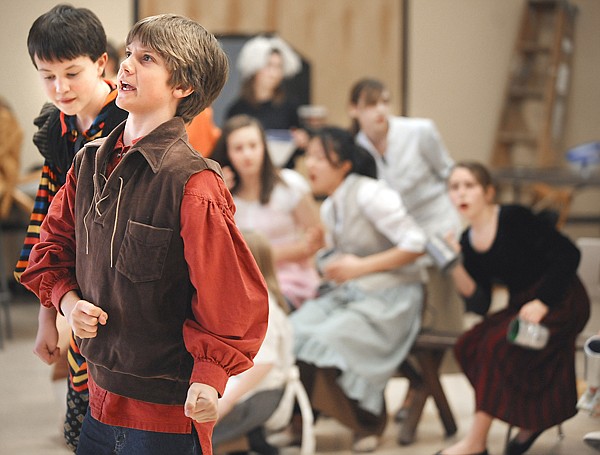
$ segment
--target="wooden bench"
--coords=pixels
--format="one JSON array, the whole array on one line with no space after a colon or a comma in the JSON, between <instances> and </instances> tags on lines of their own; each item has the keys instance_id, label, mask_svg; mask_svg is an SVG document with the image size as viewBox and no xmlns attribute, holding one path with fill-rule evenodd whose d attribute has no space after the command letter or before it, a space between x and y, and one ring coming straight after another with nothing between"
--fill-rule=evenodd
<instances>
[{"instance_id":1,"label":"wooden bench","mask_svg":"<svg viewBox=\"0 0 600 455\"><path fill-rule=\"evenodd\" d=\"M458 429L440 380L440 369L445 353L453 347L460 334L430 330L423 330L417 338L408 357L399 368L399 373L410 381L409 393L401 410L403 415L399 432L397 438L397 442L402 445L408 445L414 443L416 429L421 417L427 398L431 396L434 400L447 436L454 435Z\"/></svg>"}]
</instances>

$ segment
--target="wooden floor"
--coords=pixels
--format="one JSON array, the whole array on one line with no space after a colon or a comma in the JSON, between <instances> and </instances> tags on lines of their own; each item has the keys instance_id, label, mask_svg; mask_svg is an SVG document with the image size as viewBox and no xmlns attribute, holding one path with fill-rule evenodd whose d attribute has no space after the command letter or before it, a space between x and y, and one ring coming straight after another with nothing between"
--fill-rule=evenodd
<instances>
[{"instance_id":1,"label":"wooden floor","mask_svg":"<svg viewBox=\"0 0 600 455\"><path fill-rule=\"evenodd\" d=\"M37 303L29 299L21 299L10 306L14 332L13 338L5 342L4 349L0 350L0 455L66 455L70 453L63 445L59 429L62 412L55 398L49 377L51 370L31 353L37 322ZM378 455L430 455L450 444L453 439L446 440L433 403L427 403L417 434L416 441L413 445L403 447L396 444L397 425L391 418L378 451L373 452ZM586 446L582 441L583 435L590 431L600 430L600 419L594 419L580 413L563 425L565 436L563 440L558 440L556 427L544 433L528 453L534 455L588 455L600 453ZM448 373L443 376L442 380L459 428L456 437L462 436L470 424L473 406L473 396L471 388L461 373ZM316 427L318 455L347 455L351 453L351 435L346 429L330 419L320 419ZM399 407L407 384L405 379L398 378L390 381L387 393L388 408L391 414ZM491 455L502 455L507 426L502 423L495 423L492 428L488 448ZM597 313L594 309L589 327L600 328L600 320ZM296 448L285 448L281 455L297 455L300 451ZM578 358L578 370L582 370L582 359Z\"/></svg>"}]
</instances>

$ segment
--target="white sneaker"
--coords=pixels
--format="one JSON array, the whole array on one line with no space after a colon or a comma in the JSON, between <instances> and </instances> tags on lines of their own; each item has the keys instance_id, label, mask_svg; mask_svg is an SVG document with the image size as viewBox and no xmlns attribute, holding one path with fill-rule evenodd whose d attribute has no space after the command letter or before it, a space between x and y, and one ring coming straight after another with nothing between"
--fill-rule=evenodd
<instances>
[{"instance_id":1,"label":"white sneaker","mask_svg":"<svg viewBox=\"0 0 600 455\"><path fill-rule=\"evenodd\" d=\"M580 398L577 403L577 409L588 412L592 415L598 406L600 401L600 390L595 390L593 391L587 388Z\"/></svg>"},{"instance_id":2,"label":"white sneaker","mask_svg":"<svg viewBox=\"0 0 600 455\"><path fill-rule=\"evenodd\" d=\"M352 448L353 451L359 453L366 453L375 451L379 444L379 436L374 435L371 435L360 438L355 438Z\"/></svg>"},{"instance_id":3,"label":"white sneaker","mask_svg":"<svg viewBox=\"0 0 600 455\"><path fill-rule=\"evenodd\" d=\"M302 436L296 433L292 430L291 426L287 426L284 430L271 434L266 437L268 443L276 447L281 448L293 446L300 446Z\"/></svg>"},{"instance_id":4,"label":"white sneaker","mask_svg":"<svg viewBox=\"0 0 600 455\"><path fill-rule=\"evenodd\" d=\"M593 392L588 388L583 393L577 402L577 408L581 411L586 411L591 412L594 408L594 400L595 392Z\"/></svg>"},{"instance_id":5,"label":"white sneaker","mask_svg":"<svg viewBox=\"0 0 600 455\"><path fill-rule=\"evenodd\" d=\"M600 431L595 431L586 434L583 439L586 444L595 449L599 451L600 451Z\"/></svg>"}]
</instances>

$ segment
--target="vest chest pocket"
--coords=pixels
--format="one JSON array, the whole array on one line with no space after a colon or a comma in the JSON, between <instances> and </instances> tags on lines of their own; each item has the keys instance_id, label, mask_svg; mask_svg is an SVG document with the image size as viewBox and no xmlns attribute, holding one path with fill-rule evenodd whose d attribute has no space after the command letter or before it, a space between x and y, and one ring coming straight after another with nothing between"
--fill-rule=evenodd
<instances>
[{"instance_id":1,"label":"vest chest pocket","mask_svg":"<svg viewBox=\"0 0 600 455\"><path fill-rule=\"evenodd\" d=\"M116 264L117 270L131 281L136 283L141 282L155 281L161 278L173 230L169 228L159 228L130 220L128 220L127 229L121 246Z\"/></svg>"}]
</instances>

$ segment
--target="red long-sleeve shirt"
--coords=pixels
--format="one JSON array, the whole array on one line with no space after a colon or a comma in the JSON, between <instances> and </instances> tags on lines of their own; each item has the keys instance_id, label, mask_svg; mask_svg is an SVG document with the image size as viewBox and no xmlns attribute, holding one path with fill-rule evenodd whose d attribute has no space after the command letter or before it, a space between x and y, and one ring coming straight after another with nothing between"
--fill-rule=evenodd
<instances>
[{"instance_id":1,"label":"red long-sleeve shirt","mask_svg":"<svg viewBox=\"0 0 600 455\"><path fill-rule=\"evenodd\" d=\"M186 184L180 210L181 234L185 246L184 256L189 269L190 280L196 291L191 302L194 319L189 319L182 329L186 347L194 359L194 367L190 381L211 385L221 394L230 375L237 374L252 365L249 360L259 347L266 328L267 304L266 287L263 295L253 295L251 300L265 305L245 306L241 311L239 303L223 297L228 294L239 295L233 287L244 287L244 293L252 292L243 284L249 280L256 282L257 276L238 277L243 272L232 259L251 254L235 226L233 202L221 179L209 170L193 175ZM76 179L71 169L64 187L57 193L42 227L41 242L32 252L28 269L22 276L22 283L37 294L43 305L59 307L60 301L66 292L78 289L73 267L75 247L75 215L70 203L75 199ZM102 389L90 377L90 409L94 418L106 424L151 431L178 433L190 433L193 421L185 416L181 405L167 405L144 402L118 395ZM213 423L196 425L204 454L211 453L211 436ZM206 208L212 191L228 195L227 205L216 212ZM214 269L201 252L209 250L220 251L219 270ZM62 248L54 248L51 254L44 254L45 248L59 238ZM222 283L228 283L228 289L222 289Z\"/></svg>"}]
</instances>

